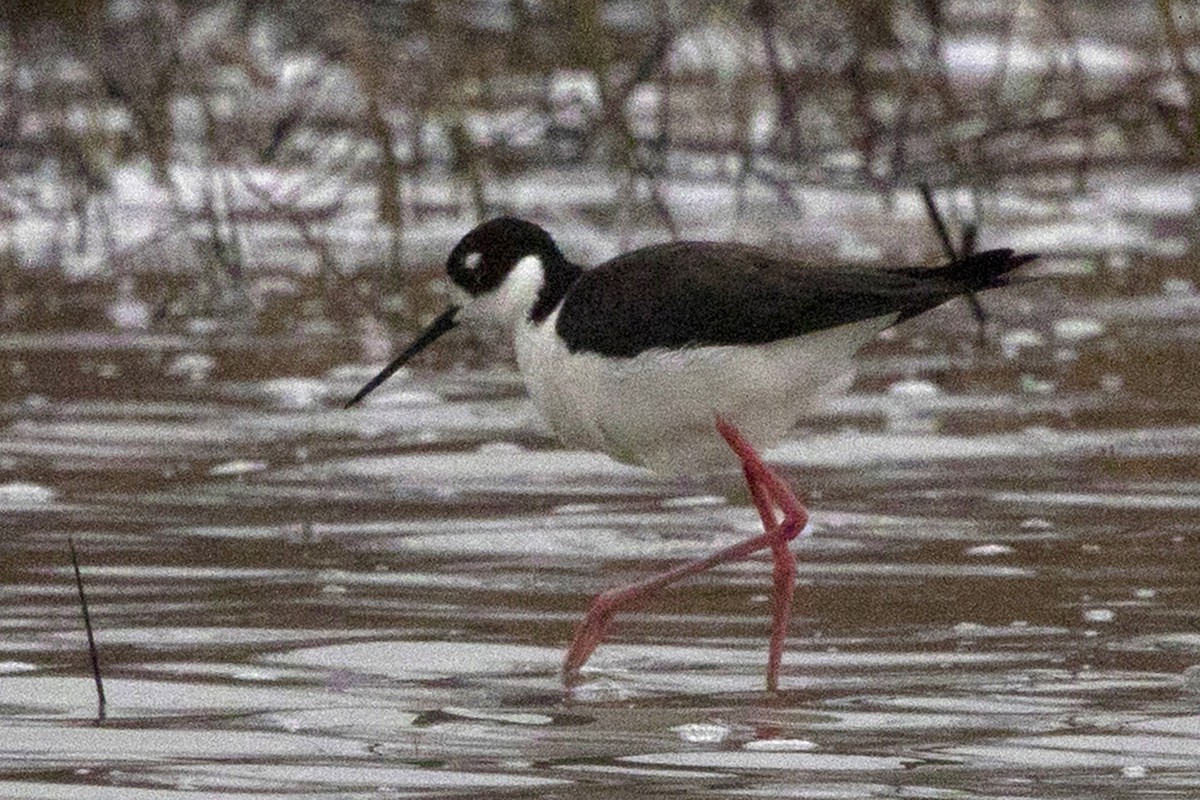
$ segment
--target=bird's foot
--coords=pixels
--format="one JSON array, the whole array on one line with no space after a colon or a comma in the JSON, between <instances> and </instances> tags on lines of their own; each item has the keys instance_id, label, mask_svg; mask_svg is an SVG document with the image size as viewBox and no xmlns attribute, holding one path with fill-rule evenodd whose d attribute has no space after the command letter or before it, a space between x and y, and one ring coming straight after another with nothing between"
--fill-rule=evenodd
<instances>
[{"instance_id":1,"label":"bird's foot","mask_svg":"<svg viewBox=\"0 0 1200 800\"><path fill-rule=\"evenodd\" d=\"M596 596L584 618L577 627L574 636L564 659L563 670L564 678L575 675L586 662L607 633L615 613L626 600L627 591L617 590L610 590Z\"/></svg>"}]
</instances>

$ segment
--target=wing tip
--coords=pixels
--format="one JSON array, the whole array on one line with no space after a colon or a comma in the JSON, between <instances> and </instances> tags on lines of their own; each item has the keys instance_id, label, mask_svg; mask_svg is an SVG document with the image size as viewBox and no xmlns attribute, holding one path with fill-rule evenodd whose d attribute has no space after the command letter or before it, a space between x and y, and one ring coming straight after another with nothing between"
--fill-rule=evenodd
<instances>
[{"instance_id":1,"label":"wing tip","mask_svg":"<svg viewBox=\"0 0 1200 800\"><path fill-rule=\"evenodd\" d=\"M1007 285L1006 276L1013 271L1039 258L1039 254L1033 253L1017 254L1015 250L1010 248L998 248L978 253L960 261L953 263L946 268L951 276L968 284L968 290L971 291Z\"/></svg>"}]
</instances>

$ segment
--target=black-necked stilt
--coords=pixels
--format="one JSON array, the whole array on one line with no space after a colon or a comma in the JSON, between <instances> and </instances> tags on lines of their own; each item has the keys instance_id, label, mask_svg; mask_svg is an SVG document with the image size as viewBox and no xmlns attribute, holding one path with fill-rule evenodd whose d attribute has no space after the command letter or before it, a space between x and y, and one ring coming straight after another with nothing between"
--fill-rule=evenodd
<instances>
[{"instance_id":1,"label":"black-necked stilt","mask_svg":"<svg viewBox=\"0 0 1200 800\"><path fill-rule=\"evenodd\" d=\"M966 257L939 268L877 269L803 266L789 258L746 245L709 242L676 242L637 249L587 271L566 259L546 230L527 221L502 216L466 233L450 254L446 268L453 283L454 303L346 405L354 405L432 341L459 324L486 324L511 331L525 384L543 415L566 444L603 451L613 458L668 473L693 473L740 465L765 533L648 580L598 595L576 632L565 659L564 674L574 673L597 647L615 612L684 577L770 547L774 563L773 623L767 673L768 689L775 690L794 587L795 562L788 545L805 527L808 512L781 479L762 461L757 451L782 438L817 397L849 384L852 356L880 331L963 294L1006 285L1011 271L1034 258L999 249Z\"/></svg>"}]
</instances>

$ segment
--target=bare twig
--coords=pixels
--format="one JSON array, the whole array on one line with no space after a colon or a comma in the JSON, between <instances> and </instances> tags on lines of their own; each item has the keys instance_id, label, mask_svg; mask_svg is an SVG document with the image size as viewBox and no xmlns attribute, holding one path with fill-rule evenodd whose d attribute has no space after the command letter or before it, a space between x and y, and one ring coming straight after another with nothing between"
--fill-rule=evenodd
<instances>
[{"instance_id":1,"label":"bare twig","mask_svg":"<svg viewBox=\"0 0 1200 800\"><path fill-rule=\"evenodd\" d=\"M91 666L97 694L97 723L102 724L106 718L106 700L97 648L86 595L82 579L77 553L72 536L68 535L68 541L72 565L87 637Z\"/></svg>"},{"instance_id":2,"label":"bare twig","mask_svg":"<svg viewBox=\"0 0 1200 800\"><path fill-rule=\"evenodd\" d=\"M367 20L351 3L337 8L342 22L348 63L355 75L366 102L365 120L370 139L377 148L379 160L375 173L378 217L389 230L391 245L390 257L394 260L399 258L399 248L404 226L403 206L401 197L403 166L396 154L395 137L384 115L384 103L389 99L385 78L388 68L385 49L367 25ZM482 199L476 202L482 218ZM396 263L387 265L394 268Z\"/></svg>"},{"instance_id":3,"label":"bare twig","mask_svg":"<svg viewBox=\"0 0 1200 800\"><path fill-rule=\"evenodd\" d=\"M377 313L378 309L369 307L353 289L352 279L339 265L327 235L321 235L314 227L321 222L333 221L342 208L344 198L338 198L334 204L307 211L276 201L270 190L256 184L246 175L241 175L241 185L271 213L283 219L295 229L303 244L315 253L318 260L318 277L321 282L326 302L329 303L332 297L345 298L354 308L346 308L343 301L332 307L338 312Z\"/></svg>"},{"instance_id":4,"label":"bare twig","mask_svg":"<svg viewBox=\"0 0 1200 800\"><path fill-rule=\"evenodd\" d=\"M959 255L951 239L944 221L938 209L930 187L927 183L921 182L919 187L927 212L942 244L946 257L952 260L959 260Z\"/></svg>"},{"instance_id":5,"label":"bare twig","mask_svg":"<svg viewBox=\"0 0 1200 800\"><path fill-rule=\"evenodd\" d=\"M770 81L777 104L778 132L784 136L786 151L789 156L798 158L801 140L796 125L799 109L799 80L784 67L776 39L776 10L771 0L755 0L748 7L748 15L758 27L764 52L766 56Z\"/></svg>"},{"instance_id":6,"label":"bare twig","mask_svg":"<svg viewBox=\"0 0 1200 800\"><path fill-rule=\"evenodd\" d=\"M965 259L973 255L977 233L978 224L972 223L965 227L961 248L956 249L951 239L943 218L938 209L930 187L927 183L922 182L919 186L926 209L937 232L947 258L953 261ZM965 295L969 303L978 325L979 345L986 343L986 332L987 314L976 294L972 292Z\"/></svg>"},{"instance_id":7,"label":"bare twig","mask_svg":"<svg viewBox=\"0 0 1200 800\"><path fill-rule=\"evenodd\" d=\"M1200 160L1200 76L1190 67L1187 57L1187 43L1176 18L1183 15L1183 4L1178 4L1170 0L1157 0L1157 10L1176 76L1184 88L1186 109L1190 124L1190 130L1178 125L1169 126L1191 161Z\"/></svg>"}]
</instances>

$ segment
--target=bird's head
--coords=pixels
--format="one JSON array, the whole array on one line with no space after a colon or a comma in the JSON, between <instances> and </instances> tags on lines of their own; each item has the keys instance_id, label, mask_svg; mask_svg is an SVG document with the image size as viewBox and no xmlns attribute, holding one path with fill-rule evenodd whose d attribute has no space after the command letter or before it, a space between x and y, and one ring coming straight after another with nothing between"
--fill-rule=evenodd
<instances>
[{"instance_id":1,"label":"bird's head","mask_svg":"<svg viewBox=\"0 0 1200 800\"><path fill-rule=\"evenodd\" d=\"M346 407L354 405L427 346L458 324L510 328L523 321L540 322L553 310L580 272L580 268L566 260L548 232L534 223L511 217L498 217L476 227L466 234L451 251L445 265L452 284L453 304L430 324L399 356L356 394Z\"/></svg>"},{"instance_id":2,"label":"bird's head","mask_svg":"<svg viewBox=\"0 0 1200 800\"><path fill-rule=\"evenodd\" d=\"M466 234L452 250L447 260L446 268L453 285L453 298L460 311L456 318L461 323L509 326L533 316L549 277L561 268L566 261L549 233L536 224L511 217L499 217L479 225Z\"/></svg>"}]
</instances>

